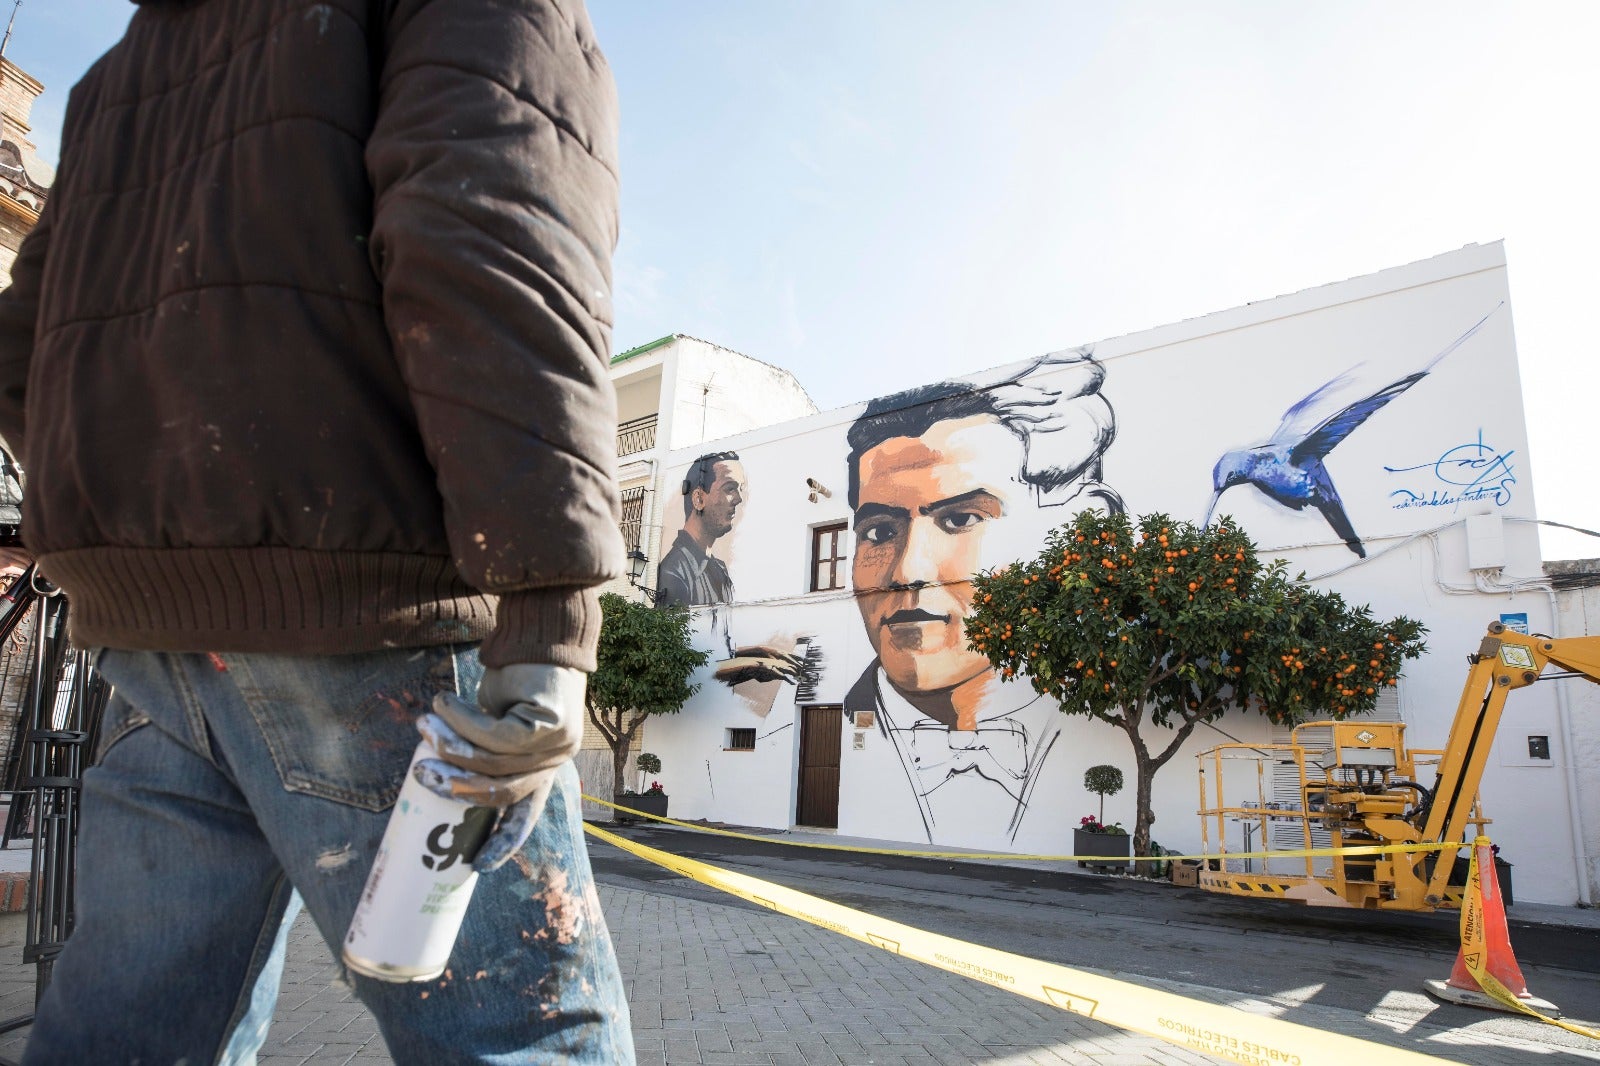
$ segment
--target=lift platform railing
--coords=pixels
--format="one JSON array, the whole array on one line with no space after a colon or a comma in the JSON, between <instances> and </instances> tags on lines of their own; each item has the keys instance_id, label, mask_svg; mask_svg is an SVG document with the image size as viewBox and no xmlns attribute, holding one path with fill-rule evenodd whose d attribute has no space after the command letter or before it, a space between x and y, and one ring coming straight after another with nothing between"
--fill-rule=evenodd
<instances>
[{"instance_id":1,"label":"lift platform railing","mask_svg":"<svg viewBox=\"0 0 1600 1066\"><path fill-rule=\"evenodd\" d=\"M1369 722L1312 722L1294 728L1289 743L1234 743L1215 746L1198 755L1202 853L1223 855L1200 872L1200 884L1210 890L1242 895L1317 899L1317 886L1351 906L1394 906L1398 864L1453 861L1452 857L1408 854L1344 856L1339 848L1409 841L1371 835L1362 816L1377 811L1404 817L1428 801L1442 751L1404 748L1404 724ZM1489 822L1474 799L1469 821L1482 830ZM1295 853L1276 857L1274 850ZM1228 854L1252 853L1235 859Z\"/></svg>"}]
</instances>

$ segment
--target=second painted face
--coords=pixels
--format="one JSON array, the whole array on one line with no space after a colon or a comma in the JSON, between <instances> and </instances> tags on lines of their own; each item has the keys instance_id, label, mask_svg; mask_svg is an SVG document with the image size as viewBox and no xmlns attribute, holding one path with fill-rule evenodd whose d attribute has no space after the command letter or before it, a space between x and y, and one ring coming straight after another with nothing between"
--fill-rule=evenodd
<instances>
[{"instance_id":1,"label":"second painted face","mask_svg":"<svg viewBox=\"0 0 1600 1066\"><path fill-rule=\"evenodd\" d=\"M709 489L697 490L697 509L701 512L704 525L713 538L722 537L731 531L739 508L743 501L746 487L744 471L741 462L729 460L715 463L712 470L712 482Z\"/></svg>"},{"instance_id":2,"label":"second painted face","mask_svg":"<svg viewBox=\"0 0 1600 1066\"><path fill-rule=\"evenodd\" d=\"M1019 437L990 415L979 415L937 423L920 437L894 437L863 453L859 461L859 496L854 518L853 584L868 636L892 685L906 694L927 694L954 689L992 670L987 659L968 647L963 626L972 602L972 574L1015 560L1020 545L1000 543L998 525L1018 509L1034 510L1019 477L1023 446Z\"/></svg>"}]
</instances>

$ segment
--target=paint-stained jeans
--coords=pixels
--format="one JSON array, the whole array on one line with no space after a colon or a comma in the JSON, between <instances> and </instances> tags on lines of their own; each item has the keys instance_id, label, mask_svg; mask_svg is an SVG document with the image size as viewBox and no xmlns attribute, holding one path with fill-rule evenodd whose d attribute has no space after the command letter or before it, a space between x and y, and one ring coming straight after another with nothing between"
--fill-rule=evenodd
<instances>
[{"instance_id":1,"label":"paint-stained jeans","mask_svg":"<svg viewBox=\"0 0 1600 1066\"><path fill-rule=\"evenodd\" d=\"M251 1062L271 1017L284 938L279 935L296 888L336 958L417 738L413 722L446 687L472 699L482 671L471 648L437 648L327 657L101 652L97 665L116 690L106 711L99 764L85 774L75 929L58 961L25 1054L26 1064L188 1063ZM478 884L446 976L426 983L392 984L350 975L398 1063L632 1063L634 1059L627 1004L582 839L577 776L567 767L524 851Z\"/></svg>"}]
</instances>

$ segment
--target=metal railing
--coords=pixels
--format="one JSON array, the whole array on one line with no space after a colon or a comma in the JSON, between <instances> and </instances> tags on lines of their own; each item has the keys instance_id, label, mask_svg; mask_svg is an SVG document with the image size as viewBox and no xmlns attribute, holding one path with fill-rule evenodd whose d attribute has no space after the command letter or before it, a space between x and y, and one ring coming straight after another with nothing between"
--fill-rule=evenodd
<instances>
[{"instance_id":1,"label":"metal railing","mask_svg":"<svg viewBox=\"0 0 1600 1066\"><path fill-rule=\"evenodd\" d=\"M625 547L630 551L640 549L643 525L645 496L645 488L641 486L636 488L624 489L621 494L621 518L620 525Z\"/></svg>"},{"instance_id":2,"label":"metal railing","mask_svg":"<svg viewBox=\"0 0 1600 1066\"><path fill-rule=\"evenodd\" d=\"M59 591L36 578L31 565L6 594L0 613L0 640L8 639L25 611L33 608L33 671L2 793L9 802L0 847L20 836L32 837L23 961L36 967L34 1005L51 982L54 963L75 925L76 862L82 775L94 752L110 688L92 668L88 652L70 649L66 642L68 602ZM32 1012L0 1022L0 1034L31 1025ZM13 1066L11 1059L0 1058L0 1065Z\"/></svg>"},{"instance_id":3,"label":"metal railing","mask_svg":"<svg viewBox=\"0 0 1600 1066\"><path fill-rule=\"evenodd\" d=\"M620 457L655 448L658 418L655 414L619 424L617 435L617 454Z\"/></svg>"}]
</instances>

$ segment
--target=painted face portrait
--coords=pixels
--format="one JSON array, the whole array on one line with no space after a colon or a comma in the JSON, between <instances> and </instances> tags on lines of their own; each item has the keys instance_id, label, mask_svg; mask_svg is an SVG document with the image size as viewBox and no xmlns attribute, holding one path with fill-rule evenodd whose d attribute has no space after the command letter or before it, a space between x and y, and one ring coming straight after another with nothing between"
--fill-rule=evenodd
<instances>
[{"instance_id":1,"label":"painted face portrait","mask_svg":"<svg viewBox=\"0 0 1600 1066\"><path fill-rule=\"evenodd\" d=\"M706 531L714 538L720 538L732 530L738 509L743 504L746 487L745 474L742 464L735 460L717 462L712 470L713 479L709 489L694 489L694 504Z\"/></svg>"},{"instance_id":2,"label":"painted face portrait","mask_svg":"<svg viewBox=\"0 0 1600 1066\"><path fill-rule=\"evenodd\" d=\"M935 423L919 437L891 437L860 455L859 484L855 520L854 586L867 634L891 683L903 693L923 694L953 689L991 671L986 658L968 648L963 626L973 598L970 578L975 572L1010 561L1000 543L996 526L1018 511L1037 512L1030 495L1018 476L1023 441L994 416L980 414Z\"/></svg>"}]
</instances>

